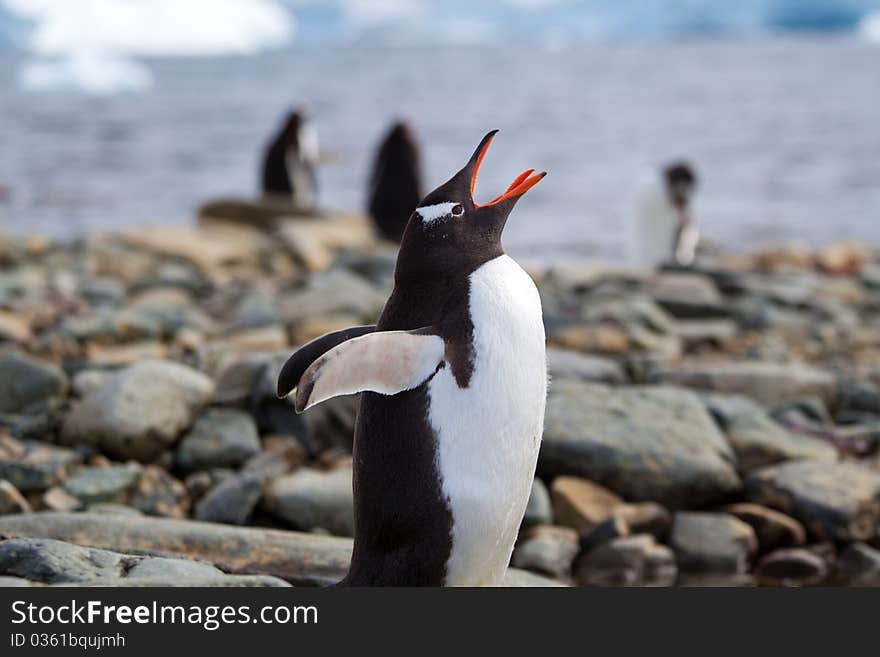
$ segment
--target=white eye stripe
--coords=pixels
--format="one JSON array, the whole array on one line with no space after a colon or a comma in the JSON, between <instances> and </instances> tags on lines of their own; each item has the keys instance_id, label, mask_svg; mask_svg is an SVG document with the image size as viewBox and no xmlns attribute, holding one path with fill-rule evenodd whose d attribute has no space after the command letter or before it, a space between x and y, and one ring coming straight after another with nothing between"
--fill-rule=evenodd
<instances>
[{"instance_id":1,"label":"white eye stripe","mask_svg":"<svg viewBox=\"0 0 880 657\"><path fill-rule=\"evenodd\" d=\"M422 219L424 223L431 223L441 218L450 214L452 210L457 204L453 202L446 202L417 208L416 210Z\"/></svg>"}]
</instances>

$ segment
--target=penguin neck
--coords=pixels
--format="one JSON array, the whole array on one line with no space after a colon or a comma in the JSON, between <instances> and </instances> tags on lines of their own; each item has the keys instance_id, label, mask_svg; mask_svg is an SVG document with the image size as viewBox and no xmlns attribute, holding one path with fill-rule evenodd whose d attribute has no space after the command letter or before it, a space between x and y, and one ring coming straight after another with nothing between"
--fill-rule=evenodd
<instances>
[{"instance_id":1,"label":"penguin neck","mask_svg":"<svg viewBox=\"0 0 880 657\"><path fill-rule=\"evenodd\" d=\"M471 274L484 264L505 253L499 244L497 248L473 257L455 259L455 266L442 268L413 266L401 268L399 261L395 276L395 286L383 313L380 326L389 323L396 328L412 329L437 323L457 304L467 301Z\"/></svg>"}]
</instances>

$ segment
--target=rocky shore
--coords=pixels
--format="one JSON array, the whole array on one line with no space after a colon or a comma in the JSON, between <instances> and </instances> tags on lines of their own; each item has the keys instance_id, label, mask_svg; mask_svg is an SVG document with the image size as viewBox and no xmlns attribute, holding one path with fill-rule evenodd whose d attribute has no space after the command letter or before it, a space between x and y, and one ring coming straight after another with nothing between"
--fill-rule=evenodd
<instances>
[{"instance_id":1,"label":"rocky shore","mask_svg":"<svg viewBox=\"0 0 880 657\"><path fill-rule=\"evenodd\" d=\"M298 416L273 394L277 370L296 346L331 329L374 321L390 289L396 251L374 239L365 221L353 214L274 221L221 202L207 208L236 221L203 220L194 227L145 228L62 245L40 237L0 236L0 585L229 586L327 585L343 576L352 545L351 438L356 406L354 398L336 399ZM538 473L508 579L511 585L855 585L880 586L880 253L866 245L840 244L823 248L779 247L744 256L715 256L697 269L646 274L589 264L533 271L543 299L552 379Z\"/></svg>"}]
</instances>

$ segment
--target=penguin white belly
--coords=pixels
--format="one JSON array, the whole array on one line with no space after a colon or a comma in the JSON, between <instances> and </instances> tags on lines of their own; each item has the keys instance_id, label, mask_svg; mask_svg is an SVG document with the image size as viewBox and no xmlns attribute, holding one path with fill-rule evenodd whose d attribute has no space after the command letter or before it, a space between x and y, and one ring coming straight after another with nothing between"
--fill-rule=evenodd
<instances>
[{"instance_id":1,"label":"penguin white belly","mask_svg":"<svg viewBox=\"0 0 880 657\"><path fill-rule=\"evenodd\" d=\"M505 254L486 263L471 274L469 303L473 329L474 362L469 387L459 388L449 367L440 370L429 384L429 421L438 438L438 469L453 518L451 554L447 564L446 585L499 585L507 567L531 490L543 427L547 382L544 329L539 295L531 278Z\"/></svg>"}]
</instances>

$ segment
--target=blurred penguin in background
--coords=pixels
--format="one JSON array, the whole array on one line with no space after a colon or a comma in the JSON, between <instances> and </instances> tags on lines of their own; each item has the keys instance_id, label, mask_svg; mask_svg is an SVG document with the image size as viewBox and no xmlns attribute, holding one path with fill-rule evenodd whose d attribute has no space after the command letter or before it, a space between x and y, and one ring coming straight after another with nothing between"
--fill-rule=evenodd
<instances>
[{"instance_id":1,"label":"blurred penguin in background","mask_svg":"<svg viewBox=\"0 0 880 657\"><path fill-rule=\"evenodd\" d=\"M699 230L692 213L692 200L697 184L697 178L691 166L685 162L674 162L662 168L644 184L638 194L632 246L632 264L641 268L653 269L669 264L685 267L694 264L699 238Z\"/></svg>"},{"instance_id":2,"label":"blurred penguin in background","mask_svg":"<svg viewBox=\"0 0 880 657\"><path fill-rule=\"evenodd\" d=\"M399 242L409 219L422 197L422 189L420 153L412 131L407 122L399 121L394 123L379 147L373 166L369 187L368 210L378 231L384 238Z\"/></svg>"},{"instance_id":3,"label":"blurred penguin in background","mask_svg":"<svg viewBox=\"0 0 880 657\"><path fill-rule=\"evenodd\" d=\"M300 107L289 114L281 130L274 138L266 150L263 167L262 186L263 195L289 198L295 209L307 212L315 210L317 202L317 182L316 171L319 155L318 136L310 120L310 111L305 107Z\"/></svg>"}]
</instances>

